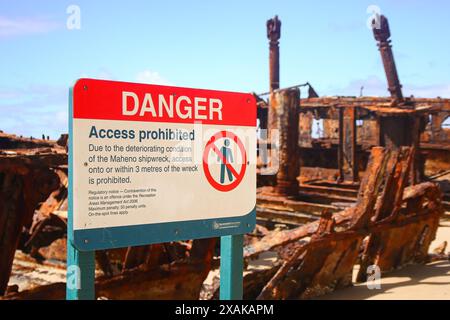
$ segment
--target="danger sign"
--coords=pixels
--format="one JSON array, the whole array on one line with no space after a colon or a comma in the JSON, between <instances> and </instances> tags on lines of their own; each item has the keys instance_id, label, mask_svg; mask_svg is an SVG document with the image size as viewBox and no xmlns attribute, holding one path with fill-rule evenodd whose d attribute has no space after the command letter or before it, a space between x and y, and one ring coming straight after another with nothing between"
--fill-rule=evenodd
<instances>
[{"instance_id":1,"label":"danger sign","mask_svg":"<svg viewBox=\"0 0 450 320\"><path fill-rule=\"evenodd\" d=\"M79 250L92 250L226 235L241 234L251 231L255 223L256 185L256 100L249 94L88 79L79 79L71 91L70 120L70 151L69 155L70 171L70 224L74 242Z\"/></svg>"}]
</instances>

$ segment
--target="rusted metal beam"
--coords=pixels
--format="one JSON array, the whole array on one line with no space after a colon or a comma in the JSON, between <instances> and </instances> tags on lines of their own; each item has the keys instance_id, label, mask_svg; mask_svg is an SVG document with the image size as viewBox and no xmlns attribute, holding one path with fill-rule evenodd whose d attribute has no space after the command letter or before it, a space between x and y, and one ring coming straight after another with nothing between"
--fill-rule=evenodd
<instances>
[{"instance_id":1,"label":"rusted metal beam","mask_svg":"<svg viewBox=\"0 0 450 320\"><path fill-rule=\"evenodd\" d=\"M150 269L144 264L136 265L131 269L126 269L121 273L115 275L99 276L95 280L96 296L111 299L188 299L193 300L199 298L199 294L205 279L211 269L216 242L216 238L194 240L190 249L189 256L169 263L159 264ZM12 293L4 297L0 296L0 300L5 299L19 300L26 299L65 299L65 283L55 283L48 285L42 286L19 292ZM151 246L141 247L135 252L128 252L125 260L135 264L142 262L142 258ZM103 255L100 260L104 259Z\"/></svg>"},{"instance_id":2,"label":"rusted metal beam","mask_svg":"<svg viewBox=\"0 0 450 320\"><path fill-rule=\"evenodd\" d=\"M330 108L337 108L358 107L360 110L360 116L371 116L372 113L381 117L390 116L401 116L405 115L416 116L431 114L436 115L440 113L446 113L450 112L450 99L439 98L425 98L407 97L403 99L404 103L400 106L414 106L414 108L402 108L394 101L388 97L352 97L330 96L325 96L318 98L309 98L300 100L300 112L304 113L312 111L322 111L321 116L327 116L326 110Z\"/></svg>"},{"instance_id":3,"label":"rusted metal beam","mask_svg":"<svg viewBox=\"0 0 450 320\"><path fill-rule=\"evenodd\" d=\"M414 132L415 126L414 119L406 116L391 116L387 117L379 117L380 135L380 145L386 147L390 149L398 149L402 146L412 146L415 140L414 137L419 135L419 132Z\"/></svg>"},{"instance_id":4,"label":"rusted metal beam","mask_svg":"<svg viewBox=\"0 0 450 320\"><path fill-rule=\"evenodd\" d=\"M270 135L278 133L279 140L278 145L278 155L279 169L276 175L276 190L279 194L286 195L296 195L298 192L298 183L297 178L299 174L300 167L299 154L299 147L298 143L299 131L298 125L299 121L299 115L298 104L300 93L298 89L291 89L272 93L270 98L269 123Z\"/></svg>"},{"instance_id":5,"label":"rusted metal beam","mask_svg":"<svg viewBox=\"0 0 450 320\"><path fill-rule=\"evenodd\" d=\"M339 109L339 120L338 130L339 135L338 152L338 162L339 178L339 182L343 182L345 179L344 158L344 139L345 141L344 134L344 114L343 109Z\"/></svg>"},{"instance_id":6,"label":"rusted metal beam","mask_svg":"<svg viewBox=\"0 0 450 320\"><path fill-rule=\"evenodd\" d=\"M320 216L321 212L325 210L338 211L338 208L333 206L324 204L308 202L304 201L300 201L287 196L281 196L276 193L270 193L270 191L274 189L271 187L264 187L259 189L259 190L263 189L257 195L257 207L262 208L273 209L282 211L295 212L303 213L313 215Z\"/></svg>"},{"instance_id":7,"label":"rusted metal beam","mask_svg":"<svg viewBox=\"0 0 450 320\"><path fill-rule=\"evenodd\" d=\"M284 224L290 226L296 226L304 224L315 220L319 218L319 214L310 214L299 212L295 212L283 210L279 210L257 206L256 211L257 209L257 223L265 223L269 222L272 224Z\"/></svg>"},{"instance_id":8,"label":"rusted metal beam","mask_svg":"<svg viewBox=\"0 0 450 320\"><path fill-rule=\"evenodd\" d=\"M390 37L391 36L388 22L387 18L383 15L377 17L380 21L374 21L373 26L373 31L374 37L378 44L379 50L381 55L384 68L388 84L388 89L390 93L392 98L398 103L403 102L402 86L401 86L392 50L391 42Z\"/></svg>"},{"instance_id":9,"label":"rusted metal beam","mask_svg":"<svg viewBox=\"0 0 450 320\"><path fill-rule=\"evenodd\" d=\"M280 86L280 77L279 54L279 41L281 34L281 21L278 19L278 15L273 18L268 20L266 24L267 30L267 37L269 41L269 65L270 87L270 91L277 90Z\"/></svg>"},{"instance_id":10,"label":"rusted metal beam","mask_svg":"<svg viewBox=\"0 0 450 320\"><path fill-rule=\"evenodd\" d=\"M340 182L347 181L357 182L359 180L358 173L358 169L357 154L356 150L357 146L357 138L356 115L356 108L339 108L339 138L338 155L339 179Z\"/></svg>"},{"instance_id":11,"label":"rusted metal beam","mask_svg":"<svg viewBox=\"0 0 450 320\"><path fill-rule=\"evenodd\" d=\"M310 192L325 195L333 195L352 198L356 199L358 192L358 190L354 188L345 188L345 185L336 184L333 186L329 184L324 186L306 183L301 183L300 188L302 192Z\"/></svg>"},{"instance_id":12,"label":"rusted metal beam","mask_svg":"<svg viewBox=\"0 0 450 320\"><path fill-rule=\"evenodd\" d=\"M356 205L339 212L333 213L325 211L319 220L291 230L269 233L260 240L245 247L245 257L250 258L267 250L273 250L281 246L290 252L279 254L283 262L280 267L274 266L271 279L263 278L265 283L259 287L260 293L254 294L257 285L252 283L253 298L283 299L310 298L327 293L341 287L351 285L353 267L358 261L360 248L365 247L360 274L365 274L368 264L377 264L385 272L408 263L427 262L430 258L427 253L431 241L434 237L443 209L438 186L432 183L425 183L405 188L409 170L414 158L414 149L409 147L393 150L376 147L372 151L368 169L361 183ZM363 242L365 236L369 236L369 241ZM294 246L290 251L289 246Z\"/></svg>"},{"instance_id":13,"label":"rusted metal beam","mask_svg":"<svg viewBox=\"0 0 450 320\"><path fill-rule=\"evenodd\" d=\"M31 226L33 214L38 204L46 200L52 191L56 190L60 184L60 180L57 174L50 168L66 162L68 157L66 155L49 153L47 154L27 156L23 155L17 156L0 156L0 202L2 205L0 207L0 295L4 294L7 287L15 252L17 247L22 228Z\"/></svg>"}]
</instances>

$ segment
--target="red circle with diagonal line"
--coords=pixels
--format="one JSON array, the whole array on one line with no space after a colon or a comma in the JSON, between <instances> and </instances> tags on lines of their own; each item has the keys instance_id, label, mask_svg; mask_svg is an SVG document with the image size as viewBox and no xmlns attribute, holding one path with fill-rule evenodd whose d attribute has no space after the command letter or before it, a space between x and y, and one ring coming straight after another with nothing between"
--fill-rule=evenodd
<instances>
[{"instance_id":1,"label":"red circle with diagonal line","mask_svg":"<svg viewBox=\"0 0 450 320\"><path fill-rule=\"evenodd\" d=\"M247 157L245 149L243 144L239 137L233 133L225 130L223 130L213 135L207 143L204 150L203 159L203 167L205 175L209 183L216 189L223 192L227 192L232 190L236 188L240 183L244 177L247 165ZM242 163L239 171L236 171L232 165L226 162L221 153L215 144L218 140L224 138L229 138L233 140L238 146L242 156ZM215 180L212 176L209 168L208 159L208 155L211 150L214 151L231 172L235 179L234 181L228 184L221 184Z\"/></svg>"}]
</instances>

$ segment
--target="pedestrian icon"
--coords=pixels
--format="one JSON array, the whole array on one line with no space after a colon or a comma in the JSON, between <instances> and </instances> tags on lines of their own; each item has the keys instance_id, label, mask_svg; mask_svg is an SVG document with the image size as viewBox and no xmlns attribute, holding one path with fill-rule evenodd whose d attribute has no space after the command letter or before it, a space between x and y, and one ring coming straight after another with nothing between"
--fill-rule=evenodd
<instances>
[{"instance_id":1,"label":"pedestrian icon","mask_svg":"<svg viewBox=\"0 0 450 320\"><path fill-rule=\"evenodd\" d=\"M229 182L233 182L233 175L230 169L227 165L228 162L228 164L233 162L233 158L231 149L229 148L230 142L227 138L226 140L225 138L223 147L221 149L221 153L223 157L218 156L218 162L221 161L221 167L220 174L220 183L224 185L225 179L225 169L226 169L228 177ZM220 160L222 159L225 161Z\"/></svg>"},{"instance_id":2,"label":"pedestrian icon","mask_svg":"<svg viewBox=\"0 0 450 320\"><path fill-rule=\"evenodd\" d=\"M246 151L242 142L237 135L229 131L224 131L217 132L217 133L211 137L205 147L203 161L203 167L205 175L209 183L216 189L223 192L227 192L233 190L242 182L247 166L247 156ZM217 159L219 161L215 162L220 170L215 171L210 169L210 166L215 166L213 161L210 162L209 156L210 152L214 155L213 159ZM237 147L234 154L230 145L231 146L232 141Z\"/></svg>"}]
</instances>

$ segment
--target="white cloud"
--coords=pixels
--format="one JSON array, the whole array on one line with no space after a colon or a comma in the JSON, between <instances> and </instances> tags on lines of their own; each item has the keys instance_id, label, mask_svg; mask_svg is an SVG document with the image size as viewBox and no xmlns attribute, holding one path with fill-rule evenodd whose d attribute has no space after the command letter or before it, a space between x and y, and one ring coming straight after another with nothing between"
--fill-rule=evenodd
<instances>
[{"instance_id":1,"label":"white cloud","mask_svg":"<svg viewBox=\"0 0 450 320\"><path fill-rule=\"evenodd\" d=\"M36 17L18 18L9 18L4 16L0 16L0 37L4 38L18 36L34 34L45 33L52 31L58 28L58 23L45 18Z\"/></svg>"},{"instance_id":2,"label":"white cloud","mask_svg":"<svg viewBox=\"0 0 450 320\"><path fill-rule=\"evenodd\" d=\"M0 99L13 99L18 98L21 96L21 92L19 90L15 89L10 89L0 88Z\"/></svg>"},{"instance_id":3,"label":"white cloud","mask_svg":"<svg viewBox=\"0 0 450 320\"><path fill-rule=\"evenodd\" d=\"M43 134L48 135L53 138L58 138L61 133L67 133L68 129L67 125L68 103L68 91L66 87L60 86L34 85L20 88L12 88L5 92L11 92L15 93L8 98L0 99L0 113L3 115L0 118L0 129L8 133L12 133L27 136L39 137Z\"/></svg>"},{"instance_id":4,"label":"white cloud","mask_svg":"<svg viewBox=\"0 0 450 320\"><path fill-rule=\"evenodd\" d=\"M60 134L68 132L68 88L64 86L55 86L40 84L34 84L22 87L18 87L0 88L0 130L21 135L39 137L43 134L48 135L53 138L58 138ZM170 85L170 83L156 72L152 72L147 70L139 73L136 77L137 82ZM100 79L115 79L114 75L106 68L101 68L97 70L81 76L92 77Z\"/></svg>"},{"instance_id":5,"label":"white cloud","mask_svg":"<svg viewBox=\"0 0 450 320\"><path fill-rule=\"evenodd\" d=\"M154 84L165 85L172 85L169 81L164 78L157 72L149 70L146 70L139 72L136 77L136 81L142 83Z\"/></svg>"}]
</instances>

